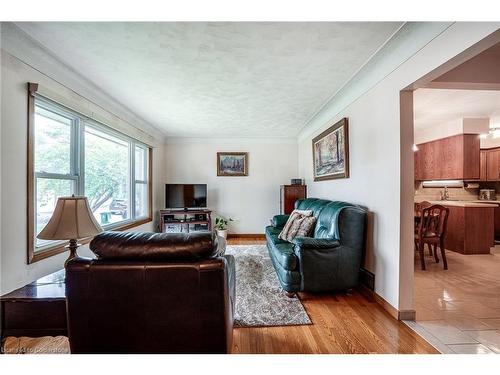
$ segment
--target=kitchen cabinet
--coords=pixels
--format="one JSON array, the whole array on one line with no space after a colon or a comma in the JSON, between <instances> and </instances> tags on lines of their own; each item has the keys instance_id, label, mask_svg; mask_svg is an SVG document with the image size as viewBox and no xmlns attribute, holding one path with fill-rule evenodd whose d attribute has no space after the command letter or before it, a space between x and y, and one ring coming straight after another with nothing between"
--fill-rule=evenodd
<instances>
[{"instance_id":1,"label":"kitchen cabinet","mask_svg":"<svg viewBox=\"0 0 500 375\"><path fill-rule=\"evenodd\" d=\"M415 180L448 180L452 179L467 180L476 180L480 178L480 142L479 137L475 134L461 134L417 145L419 150L414 153L415 163Z\"/></svg>"},{"instance_id":2,"label":"kitchen cabinet","mask_svg":"<svg viewBox=\"0 0 500 375\"><path fill-rule=\"evenodd\" d=\"M449 214L445 239L445 245L446 249L464 254L489 254L491 246L494 246L495 220L494 212L497 208L485 205L483 207L451 206L444 203L449 209Z\"/></svg>"},{"instance_id":3,"label":"kitchen cabinet","mask_svg":"<svg viewBox=\"0 0 500 375\"><path fill-rule=\"evenodd\" d=\"M494 236L496 240L500 240L500 206L497 206L494 211Z\"/></svg>"},{"instance_id":4,"label":"kitchen cabinet","mask_svg":"<svg viewBox=\"0 0 500 375\"><path fill-rule=\"evenodd\" d=\"M487 181L500 181L500 149L491 149L486 151L486 165Z\"/></svg>"},{"instance_id":5,"label":"kitchen cabinet","mask_svg":"<svg viewBox=\"0 0 500 375\"><path fill-rule=\"evenodd\" d=\"M481 150L480 153L480 176L479 180L482 181L486 181L487 179L487 151L485 150Z\"/></svg>"}]
</instances>

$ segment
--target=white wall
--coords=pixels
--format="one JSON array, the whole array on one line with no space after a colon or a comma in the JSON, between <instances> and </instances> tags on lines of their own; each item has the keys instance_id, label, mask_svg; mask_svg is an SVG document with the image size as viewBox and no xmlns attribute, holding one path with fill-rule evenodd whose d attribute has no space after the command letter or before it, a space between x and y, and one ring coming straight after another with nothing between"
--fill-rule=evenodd
<instances>
[{"instance_id":1,"label":"white wall","mask_svg":"<svg viewBox=\"0 0 500 375\"><path fill-rule=\"evenodd\" d=\"M433 126L425 128L414 128L414 142L416 145L452 136L460 134L487 134L489 130L490 118L457 118L457 119ZM489 139L481 139L481 148L489 148L486 145L490 144L491 140Z\"/></svg>"},{"instance_id":2,"label":"white wall","mask_svg":"<svg viewBox=\"0 0 500 375\"><path fill-rule=\"evenodd\" d=\"M402 310L410 310L412 305L413 263L412 223L413 197L407 186L413 186L413 170L411 160L412 156L413 130L401 133L400 122L400 91L437 67L496 30L500 24L482 23L456 23L446 28L391 72L358 96L353 96L351 101L339 107L339 101L334 97L311 122L307 129L299 136L299 175L306 178L310 196L351 202L365 205L373 216L370 226L366 263L366 268L375 273L375 291L393 306ZM343 117L349 117L350 157L350 179L313 182L311 139ZM401 160L401 154L405 156L406 160Z\"/></svg>"},{"instance_id":3,"label":"white wall","mask_svg":"<svg viewBox=\"0 0 500 375\"><path fill-rule=\"evenodd\" d=\"M463 134L463 125L461 119L457 119L440 125L422 129L414 129L414 141L416 145L423 143L429 142L435 140L440 139L459 134Z\"/></svg>"},{"instance_id":4,"label":"white wall","mask_svg":"<svg viewBox=\"0 0 500 375\"><path fill-rule=\"evenodd\" d=\"M27 265L27 175L26 171L27 159L27 100L26 83L30 81L39 83L56 92L74 90L73 97L85 90L89 96L92 92L89 87L84 88L78 84L82 77L73 77L73 81L68 83L63 74L57 75L54 61L51 67L52 71L50 77L34 68L25 62L5 51L2 43L1 66L1 166L1 205L0 278L0 294L6 293L38 278L62 268L68 253L61 254ZM165 177L163 136L154 135L160 140L153 152L153 171L154 191L153 204L155 212L163 205L163 182ZM128 116L122 108L120 114L121 118L134 123L134 116ZM154 230L153 222L134 229L137 230ZM91 255L88 246L83 246L79 252L82 255ZM108 110L117 113L116 106L106 102ZM99 102L95 94L93 98L95 103ZM61 65L59 69L66 69Z\"/></svg>"},{"instance_id":5,"label":"white wall","mask_svg":"<svg viewBox=\"0 0 500 375\"><path fill-rule=\"evenodd\" d=\"M168 139L166 147L166 170L168 183L208 183L208 205L216 214L232 218L236 221L231 224L230 233L244 233L249 234L264 233L265 226L269 225L269 218L279 213L279 190L281 184L289 184L291 178L297 178L297 145L296 140L236 139ZM217 151L249 152L249 175L244 177L217 177Z\"/></svg>"}]
</instances>

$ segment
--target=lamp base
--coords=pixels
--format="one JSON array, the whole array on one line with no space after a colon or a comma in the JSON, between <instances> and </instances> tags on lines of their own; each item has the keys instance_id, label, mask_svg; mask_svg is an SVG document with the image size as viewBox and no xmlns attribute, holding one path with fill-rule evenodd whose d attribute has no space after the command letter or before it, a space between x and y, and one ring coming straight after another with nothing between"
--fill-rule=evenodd
<instances>
[{"instance_id":1,"label":"lamp base","mask_svg":"<svg viewBox=\"0 0 500 375\"><path fill-rule=\"evenodd\" d=\"M67 263L72 259L77 257L78 256L77 252L77 248L81 245L79 244L78 244L76 239L71 239L69 243L65 248L68 248L70 252L70 254L66 261L65 260L64 267L66 268Z\"/></svg>"}]
</instances>

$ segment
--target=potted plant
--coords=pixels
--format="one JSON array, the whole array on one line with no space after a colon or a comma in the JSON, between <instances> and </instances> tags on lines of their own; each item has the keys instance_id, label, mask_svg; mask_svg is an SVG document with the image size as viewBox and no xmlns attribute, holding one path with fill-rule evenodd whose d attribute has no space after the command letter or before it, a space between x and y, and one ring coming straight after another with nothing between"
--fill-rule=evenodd
<instances>
[{"instance_id":1,"label":"potted plant","mask_svg":"<svg viewBox=\"0 0 500 375\"><path fill-rule=\"evenodd\" d=\"M223 217L216 217L215 222L215 228L218 236L223 238L226 239L227 237L228 228L229 224L230 221L234 221L231 218L227 219Z\"/></svg>"}]
</instances>

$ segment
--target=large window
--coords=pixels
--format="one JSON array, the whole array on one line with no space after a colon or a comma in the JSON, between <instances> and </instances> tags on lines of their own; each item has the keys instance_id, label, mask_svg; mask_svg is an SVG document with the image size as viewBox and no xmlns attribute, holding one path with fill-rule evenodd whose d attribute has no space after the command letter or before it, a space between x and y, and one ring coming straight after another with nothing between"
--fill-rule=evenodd
<instances>
[{"instance_id":1,"label":"large window","mask_svg":"<svg viewBox=\"0 0 500 375\"><path fill-rule=\"evenodd\" d=\"M33 223L31 227L32 247L28 261L44 258L36 255L47 253L55 254L54 248L63 250L60 242L37 240L36 236L48 222L53 212L58 197L74 194L86 196L96 219L105 229L113 229L146 221L151 219L150 174L150 149L145 145L129 137L45 99L37 97L33 99L33 108L31 138L33 167L31 171L33 204L29 205L33 211Z\"/></svg>"},{"instance_id":2,"label":"large window","mask_svg":"<svg viewBox=\"0 0 500 375\"><path fill-rule=\"evenodd\" d=\"M132 214L130 207L130 142L119 138L91 126L85 126L85 166L84 170L85 188L85 194L88 198L91 209L98 222L102 225L119 222L130 218Z\"/></svg>"}]
</instances>

